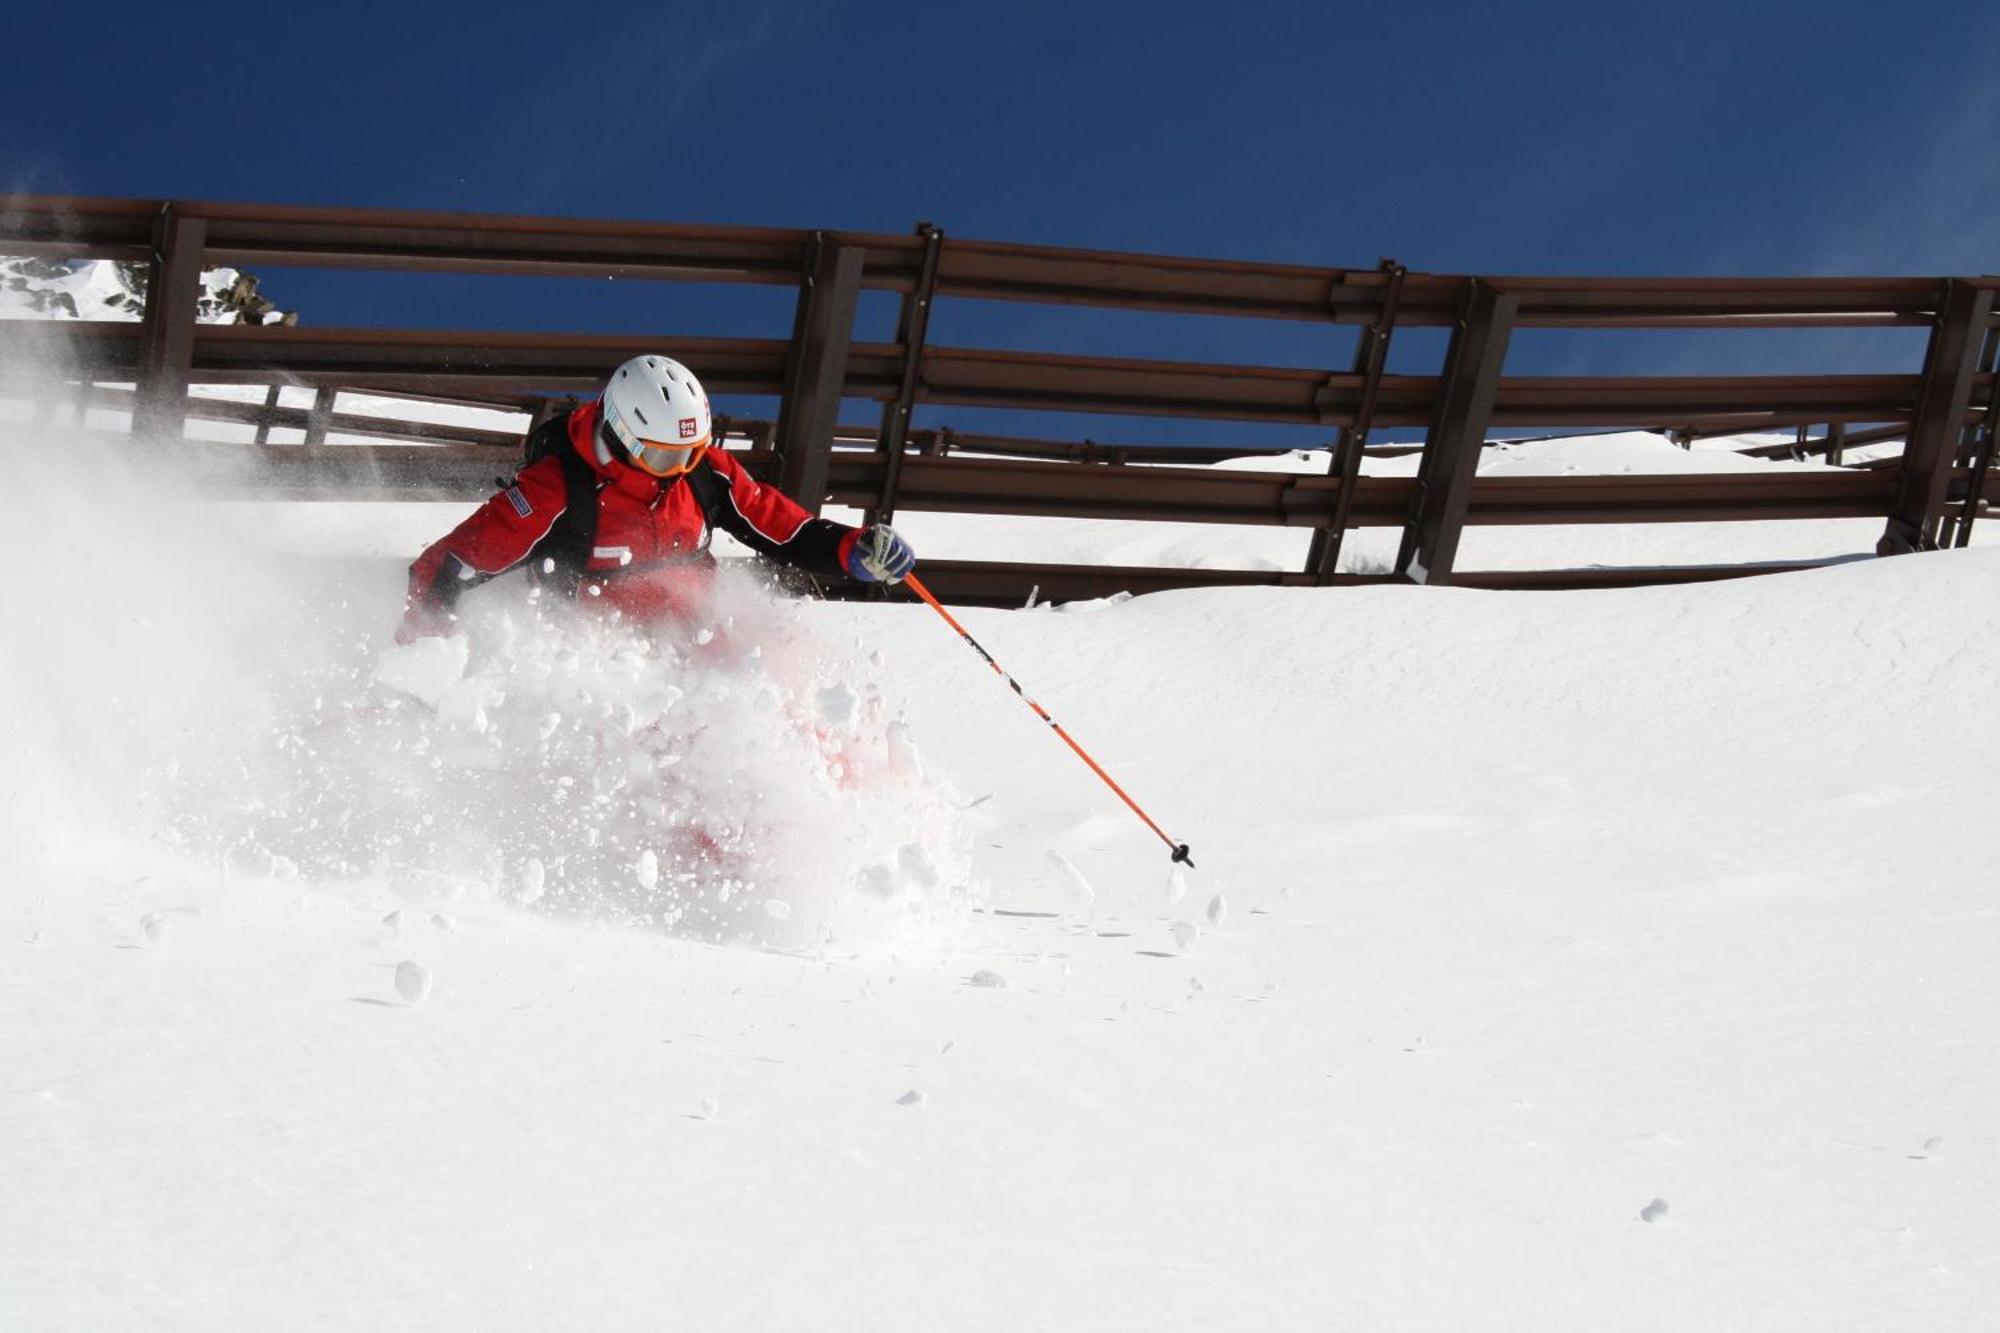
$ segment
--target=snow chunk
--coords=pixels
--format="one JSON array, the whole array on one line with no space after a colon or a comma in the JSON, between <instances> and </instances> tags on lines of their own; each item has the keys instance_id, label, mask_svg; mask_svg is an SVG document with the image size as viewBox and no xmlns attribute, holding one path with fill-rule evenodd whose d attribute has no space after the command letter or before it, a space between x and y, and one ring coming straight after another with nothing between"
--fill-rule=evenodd
<instances>
[{"instance_id":1,"label":"snow chunk","mask_svg":"<svg viewBox=\"0 0 2000 1333\"><path fill-rule=\"evenodd\" d=\"M830 728L843 731L852 731L857 724L860 706L860 696L844 682L836 682L820 689L817 693L817 706L821 720Z\"/></svg>"},{"instance_id":2,"label":"snow chunk","mask_svg":"<svg viewBox=\"0 0 2000 1333\"><path fill-rule=\"evenodd\" d=\"M980 969L972 974L969 979L969 984L977 988L1003 990L1011 987L1008 978L999 972L988 969Z\"/></svg>"},{"instance_id":3,"label":"snow chunk","mask_svg":"<svg viewBox=\"0 0 2000 1333\"><path fill-rule=\"evenodd\" d=\"M649 891L655 888L659 879L659 864L657 855L653 850L647 849L642 852L634 866L634 875L641 887Z\"/></svg>"},{"instance_id":4,"label":"snow chunk","mask_svg":"<svg viewBox=\"0 0 2000 1333\"><path fill-rule=\"evenodd\" d=\"M540 900L545 891L546 871L544 863L538 858L531 858L526 861L521 870L518 887L518 901L524 905L531 905Z\"/></svg>"},{"instance_id":5,"label":"snow chunk","mask_svg":"<svg viewBox=\"0 0 2000 1333\"><path fill-rule=\"evenodd\" d=\"M432 709L437 709L446 696L463 678L469 657L469 644L463 635L428 637L384 652L376 662L372 678L385 686L416 698Z\"/></svg>"},{"instance_id":6,"label":"snow chunk","mask_svg":"<svg viewBox=\"0 0 2000 1333\"><path fill-rule=\"evenodd\" d=\"M927 1104L927 1096L920 1090L912 1089L907 1091L896 1099L896 1105L921 1108Z\"/></svg>"},{"instance_id":7,"label":"snow chunk","mask_svg":"<svg viewBox=\"0 0 2000 1333\"><path fill-rule=\"evenodd\" d=\"M1656 1197L1641 1209L1639 1215L1641 1220L1647 1223L1653 1223L1666 1216L1669 1210L1669 1205L1664 1199Z\"/></svg>"},{"instance_id":8,"label":"snow chunk","mask_svg":"<svg viewBox=\"0 0 2000 1333\"><path fill-rule=\"evenodd\" d=\"M892 772L902 777L921 780L924 772L921 755L905 723L897 721L889 724L885 731L889 766Z\"/></svg>"},{"instance_id":9,"label":"snow chunk","mask_svg":"<svg viewBox=\"0 0 2000 1333\"><path fill-rule=\"evenodd\" d=\"M394 984L397 992L408 1004L415 1006L423 1004L430 996L433 984L433 977L430 969L419 963L411 960L405 960L397 964L394 976Z\"/></svg>"},{"instance_id":10,"label":"snow chunk","mask_svg":"<svg viewBox=\"0 0 2000 1333\"><path fill-rule=\"evenodd\" d=\"M1228 905L1223 895L1219 893L1212 897L1207 906L1206 911L1207 920L1212 929L1219 929L1225 920L1228 912Z\"/></svg>"},{"instance_id":11,"label":"snow chunk","mask_svg":"<svg viewBox=\"0 0 2000 1333\"><path fill-rule=\"evenodd\" d=\"M912 842L903 844L897 851L897 864L903 878L907 882L923 890L929 891L937 888L941 882L939 870L927 849L921 843Z\"/></svg>"},{"instance_id":12,"label":"snow chunk","mask_svg":"<svg viewBox=\"0 0 2000 1333\"><path fill-rule=\"evenodd\" d=\"M170 922L163 913L150 912L143 915L140 920L141 929L149 942L158 943L164 941L170 933Z\"/></svg>"}]
</instances>

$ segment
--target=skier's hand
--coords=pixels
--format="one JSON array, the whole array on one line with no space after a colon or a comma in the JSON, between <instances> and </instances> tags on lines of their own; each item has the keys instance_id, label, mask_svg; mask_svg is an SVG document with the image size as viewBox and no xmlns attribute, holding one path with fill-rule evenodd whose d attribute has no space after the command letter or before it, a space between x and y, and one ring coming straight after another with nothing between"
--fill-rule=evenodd
<instances>
[{"instance_id":1,"label":"skier's hand","mask_svg":"<svg viewBox=\"0 0 2000 1333\"><path fill-rule=\"evenodd\" d=\"M909 573L916 563L913 549L888 525L876 524L859 530L854 534L844 558L844 564L851 577L864 582L896 583Z\"/></svg>"},{"instance_id":2,"label":"skier's hand","mask_svg":"<svg viewBox=\"0 0 2000 1333\"><path fill-rule=\"evenodd\" d=\"M445 636L451 634L453 618L449 613L420 602L410 602L394 636L397 645L406 646L422 638Z\"/></svg>"}]
</instances>

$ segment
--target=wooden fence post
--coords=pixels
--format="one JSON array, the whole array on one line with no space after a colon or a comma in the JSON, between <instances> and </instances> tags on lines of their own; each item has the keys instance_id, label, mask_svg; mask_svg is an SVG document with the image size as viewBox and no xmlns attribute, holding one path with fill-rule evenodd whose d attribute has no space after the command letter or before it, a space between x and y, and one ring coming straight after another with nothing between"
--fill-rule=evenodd
<instances>
[{"instance_id":1,"label":"wooden fence post","mask_svg":"<svg viewBox=\"0 0 2000 1333\"><path fill-rule=\"evenodd\" d=\"M884 406L877 447L883 459L882 483L877 504L864 515L867 524L892 522L914 402L921 376L921 367L943 239L942 230L926 222L917 224L916 232L926 243L916 284L901 302L896 340L904 350L904 363L896 397Z\"/></svg>"},{"instance_id":2,"label":"wooden fence post","mask_svg":"<svg viewBox=\"0 0 2000 1333\"><path fill-rule=\"evenodd\" d=\"M1890 555L1937 548L1937 529L1959 448L1974 381L1981 338L1993 309L1994 292L1954 280L1948 284L1945 301L1929 344L1915 410L1885 531L1877 546L1877 555Z\"/></svg>"},{"instance_id":3,"label":"wooden fence post","mask_svg":"<svg viewBox=\"0 0 2000 1333\"><path fill-rule=\"evenodd\" d=\"M331 421L337 390L327 386L321 386L316 391L305 421L303 445L307 447L319 447L325 444Z\"/></svg>"},{"instance_id":4,"label":"wooden fence post","mask_svg":"<svg viewBox=\"0 0 2000 1333\"><path fill-rule=\"evenodd\" d=\"M254 443L259 446L267 445L269 441L269 434L273 426L276 412L280 402L281 386L274 382L268 388L262 410L258 415L254 439Z\"/></svg>"},{"instance_id":5,"label":"wooden fence post","mask_svg":"<svg viewBox=\"0 0 2000 1333\"><path fill-rule=\"evenodd\" d=\"M1389 283L1376 319L1362 329L1355 349L1351 373L1364 376L1362 397L1353 424L1340 429L1330 464L1329 473L1338 479L1334 509L1327 525L1314 531L1309 548L1305 572L1315 575L1319 584L1328 585L1336 573L1381 381L1398 314L1407 268L1385 258L1379 268L1389 275Z\"/></svg>"},{"instance_id":6,"label":"wooden fence post","mask_svg":"<svg viewBox=\"0 0 2000 1333\"><path fill-rule=\"evenodd\" d=\"M866 250L817 233L810 249L809 266L802 282L777 429L777 475L779 487L815 516L825 504L833 435L837 421Z\"/></svg>"},{"instance_id":7,"label":"wooden fence post","mask_svg":"<svg viewBox=\"0 0 2000 1333\"><path fill-rule=\"evenodd\" d=\"M1969 545L1973 524L1979 512L1996 449L1996 437L2000 437L2000 381L1989 387L1989 399L1975 431L1969 463L1970 472L1964 505L1959 514L1953 546L1960 548ZM1993 374L2000 366L2000 327L1988 330L1979 364L1981 374Z\"/></svg>"},{"instance_id":8,"label":"wooden fence post","mask_svg":"<svg viewBox=\"0 0 2000 1333\"><path fill-rule=\"evenodd\" d=\"M1518 306L1517 298L1499 293L1486 282L1474 279L1451 338L1396 565L1397 574L1411 582L1444 585L1450 582L1476 471L1497 396L1500 375Z\"/></svg>"},{"instance_id":9,"label":"wooden fence post","mask_svg":"<svg viewBox=\"0 0 2000 1333\"><path fill-rule=\"evenodd\" d=\"M140 343L133 433L179 439L183 431L206 236L206 219L187 216L169 202L156 219Z\"/></svg>"}]
</instances>

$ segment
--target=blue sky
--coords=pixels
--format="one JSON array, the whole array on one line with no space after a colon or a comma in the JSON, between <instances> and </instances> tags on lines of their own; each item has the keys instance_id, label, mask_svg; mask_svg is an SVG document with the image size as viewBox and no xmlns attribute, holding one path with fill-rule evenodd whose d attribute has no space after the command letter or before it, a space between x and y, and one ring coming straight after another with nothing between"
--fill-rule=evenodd
<instances>
[{"instance_id":1,"label":"blue sky","mask_svg":"<svg viewBox=\"0 0 2000 1333\"><path fill-rule=\"evenodd\" d=\"M10 79L0 86L0 177L10 188L79 193L453 209L904 231L928 218L951 235L1363 267L1385 254L1429 271L1660 274L1948 273L2000 269L2000 4L1757 4L851 4L825 0L747 0L733 4L142 6L16 8ZM312 322L784 334L791 297L775 290L270 272L265 290ZM960 304L941 308L933 338L946 342L1345 367L1350 334L1306 326ZM1822 335L1627 335L1610 341L1542 333L1517 339L1510 373L1909 369L1921 341ZM1098 438L1215 438L1212 429L1097 419ZM1429 370L1436 340L1399 339L1397 370ZM876 298L863 309L864 336L885 331L894 303Z\"/></svg>"}]
</instances>

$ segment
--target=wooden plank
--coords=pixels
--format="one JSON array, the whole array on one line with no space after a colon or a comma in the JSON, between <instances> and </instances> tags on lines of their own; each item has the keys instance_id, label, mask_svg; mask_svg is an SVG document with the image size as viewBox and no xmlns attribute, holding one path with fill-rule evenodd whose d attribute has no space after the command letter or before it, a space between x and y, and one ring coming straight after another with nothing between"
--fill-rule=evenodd
<instances>
[{"instance_id":1,"label":"wooden plank","mask_svg":"<svg viewBox=\"0 0 2000 1333\"><path fill-rule=\"evenodd\" d=\"M359 392L393 391L434 397L552 392L596 393L606 366L649 350L671 355L696 368L712 394L780 394L786 383L792 345L777 339L203 325L194 336L194 372L203 382L325 384ZM1365 377L1298 368L1241 366L931 346L926 349L916 400L924 403L1336 426L1357 421L1367 389ZM1490 419L1497 426L1553 425L1560 427L1725 423L1737 430L1804 421L1893 421L1910 417L1921 381L1916 374L1895 375L1537 378L1503 378ZM133 366L135 326L78 322L60 331L74 362L102 380ZM1429 426L1440 394L1437 376L1382 375L1372 418L1376 428ZM842 396L885 401L895 396L904 366L903 349L893 343L848 345ZM0 321L0 375L15 351L57 339L34 321Z\"/></svg>"},{"instance_id":2,"label":"wooden plank","mask_svg":"<svg viewBox=\"0 0 2000 1333\"><path fill-rule=\"evenodd\" d=\"M925 582L941 600L958 605L1022 607L1032 594L1039 604L1210 587L1315 587L1316 575L1300 572L1080 565L1045 565L974 561L926 560L922 566ZM1741 566L1646 566L1529 571L1460 572L1456 586L1494 590L1558 590L1631 587L1711 581L1822 568L1821 562L1784 562ZM1332 580L1337 587L1395 584L1395 576L1342 574ZM837 585L825 589L828 597L844 600L872 596L871 589Z\"/></svg>"},{"instance_id":3,"label":"wooden plank","mask_svg":"<svg viewBox=\"0 0 2000 1333\"><path fill-rule=\"evenodd\" d=\"M779 284L794 282L812 233L790 229L203 202L175 206L210 223L213 261L251 266L302 266L421 271L535 274ZM1380 309L1384 279L1378 271L1099 251L999 242L955 241L940 274L939 293L948 296L1339 323L1369 324ZM1507 277L1488 280L1521 299L1517 322L1521 327L1861 327L1929 323L1939 308L1944 284L1926 278ZM0 202L0 235L11 254L136 256L161 202L10 194ZM853 233L842 240L869 253L864 286L907 292L916 284L923 245L913 237ZM1401 325L1451 325L1472 277L1412 273Z\"/></svg>"}]
</instances>

